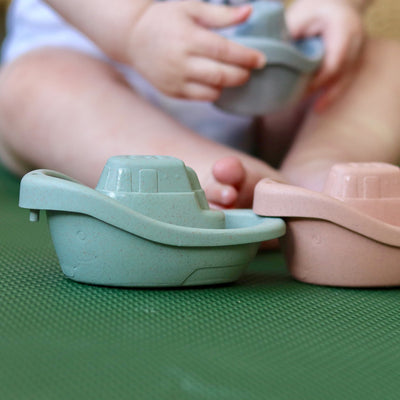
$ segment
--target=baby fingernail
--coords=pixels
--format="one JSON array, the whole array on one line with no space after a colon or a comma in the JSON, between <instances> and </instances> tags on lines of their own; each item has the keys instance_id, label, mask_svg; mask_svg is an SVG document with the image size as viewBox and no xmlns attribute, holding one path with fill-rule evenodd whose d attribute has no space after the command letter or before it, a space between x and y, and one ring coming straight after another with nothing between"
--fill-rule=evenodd
<instances>
[{"instance_id":1,"label":"baby fingernail","mask_svg":"<svg viewBox=\"0 0 400 400\"><path fill-rule=\"evenodd\" d=\"M252 10L252 6L249 4L246 4L236 7L236 10L239 12L244 12L242 13L246 12L246 13L251 10Z\"/></svg>"},{"instance_id":2,"label":"baby fingernail","mask_svg":"<svg viewBox=\"0 0 400 400\"><path fill-rule=\"evenodd\" d=\"M232 202L232 190L229 188L225 188L221 190L221 200L222 204L227 205L231 204Z\"/></svg>"},{"instance_id":3,"label":"baby fingernail","mask_svg":"<svg viewBox=\"0 0 400 400\"><path fill-rule=\"evenodd\" d=\"M258 57L258 59L256 67L257 69L261 69L264 68L267 62L267 59L265 55L262 55Z\"/></svg>"}]
</instances>

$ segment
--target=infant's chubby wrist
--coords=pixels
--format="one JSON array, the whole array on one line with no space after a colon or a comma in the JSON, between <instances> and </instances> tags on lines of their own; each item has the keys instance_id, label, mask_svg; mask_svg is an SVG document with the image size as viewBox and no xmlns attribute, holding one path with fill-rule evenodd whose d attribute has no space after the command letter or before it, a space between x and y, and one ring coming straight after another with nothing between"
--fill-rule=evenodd
<instances>
[{"instance_id":1,"label":"infant's chubby wrist","mask_svg":"<svg viewBox=\"0 0 400 400\"><path fill-rule=\"evenodd\" d=\"M135 0L134 5L130 11L125 17L123 22L122 22L119 30L119 34L118 46L114 49L114 53L111 57L115 60L126 64L130 64L132 60L130 48L131 37L135 28L143 16L152 5L154 5L154 0Z\"/></svg>"}]
</instances>

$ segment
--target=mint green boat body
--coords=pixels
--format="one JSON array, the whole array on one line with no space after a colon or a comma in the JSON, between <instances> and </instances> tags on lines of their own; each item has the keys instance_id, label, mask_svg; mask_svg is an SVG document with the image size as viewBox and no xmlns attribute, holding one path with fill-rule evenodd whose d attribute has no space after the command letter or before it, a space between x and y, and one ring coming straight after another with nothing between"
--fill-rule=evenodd
<instances>
[{"instance_id":1,"label":"mint green boat body","mask_svg":"<svg viewBox=\"0 0 400 400\"><path fill-rule=\"evenodd\" d=\"M62 174L48 170L34 170L23 177L20 190L20 207L31 209L31 220L38 220L39 210L46 210L50 232L62 270L66 276L77 281L92 284L112 286L152 287L219 284L237 280L256 254L261 242L282 236L285 232L285 225L282 219L261 217L248 210L232 210L224 211L210 210L204 194L194 171L175 158L162 156L117 156L108 160L96 189L92 189Z\"/></svg>"}]
</instances>

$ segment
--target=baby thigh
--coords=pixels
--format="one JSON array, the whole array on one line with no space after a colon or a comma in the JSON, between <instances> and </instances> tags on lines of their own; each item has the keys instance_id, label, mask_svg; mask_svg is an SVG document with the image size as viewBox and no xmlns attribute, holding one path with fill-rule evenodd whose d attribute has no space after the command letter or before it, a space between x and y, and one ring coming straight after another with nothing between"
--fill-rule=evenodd
<instances>
[{"instance_id":1,"label":"baby thigh","mask_svg":"<svg viewBox=\"0 0 400 400\"><path fill-rule=\"evenodd\" d=\"M182 124L138 94L111 64L74 50L48 47L29 51L3 67L0 73L0 153L3 164L18 174L22 174L33 168L47 168L60 171L94 187L107 158L117 154L151 154L170 155L182 159L198 173L201 182L205 181L206 175L210 173L211 167L220 158L234 155L242 157L249 163L255 164L254 160L233 149L202 136Z\"/></svg>"}]
</instances>

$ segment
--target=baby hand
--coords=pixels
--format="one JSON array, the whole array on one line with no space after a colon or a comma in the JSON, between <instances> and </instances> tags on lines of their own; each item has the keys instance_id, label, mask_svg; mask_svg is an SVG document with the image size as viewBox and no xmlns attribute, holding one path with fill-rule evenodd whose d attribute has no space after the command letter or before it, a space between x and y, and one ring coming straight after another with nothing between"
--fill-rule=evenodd
<instances>
[{"instance_id":1,"label":"baby hand","mask_svg":"<svg viewBox=\"0 0 400 400\"><path fill-rule=\"evenodd\" d=\"M345 69L354 64L357 60L363 44L364 38L364 31L360 11L347 0L298 0L288 9L287 16L287 22L290 33L295 37L306 37L318 35L322 36L324 40L325 54L323 62L319 72L313 80L311 89L317 89L325 85L329 85L337 79Z\"/></svg>"},{"instance_id":2,"label":"baby hand","mask_svg":"<svg viewBox=\"0 0 400 400\"><path fill-rule=\"evenodd\" d=\"M256 50L247 48L233 42L212 31L211 28L221 28L244 22L251 13L251 6L233 7L214 5L196 1L179 1L177 2L155 2L147 8L131 29L127 51L128 62L144 77L163 93L173 97L197 100L214 101L219 97L222 88L241 85L247 81L252 69L264 67L266 61L265 56Z\"/></svg>"}]
</instances>

